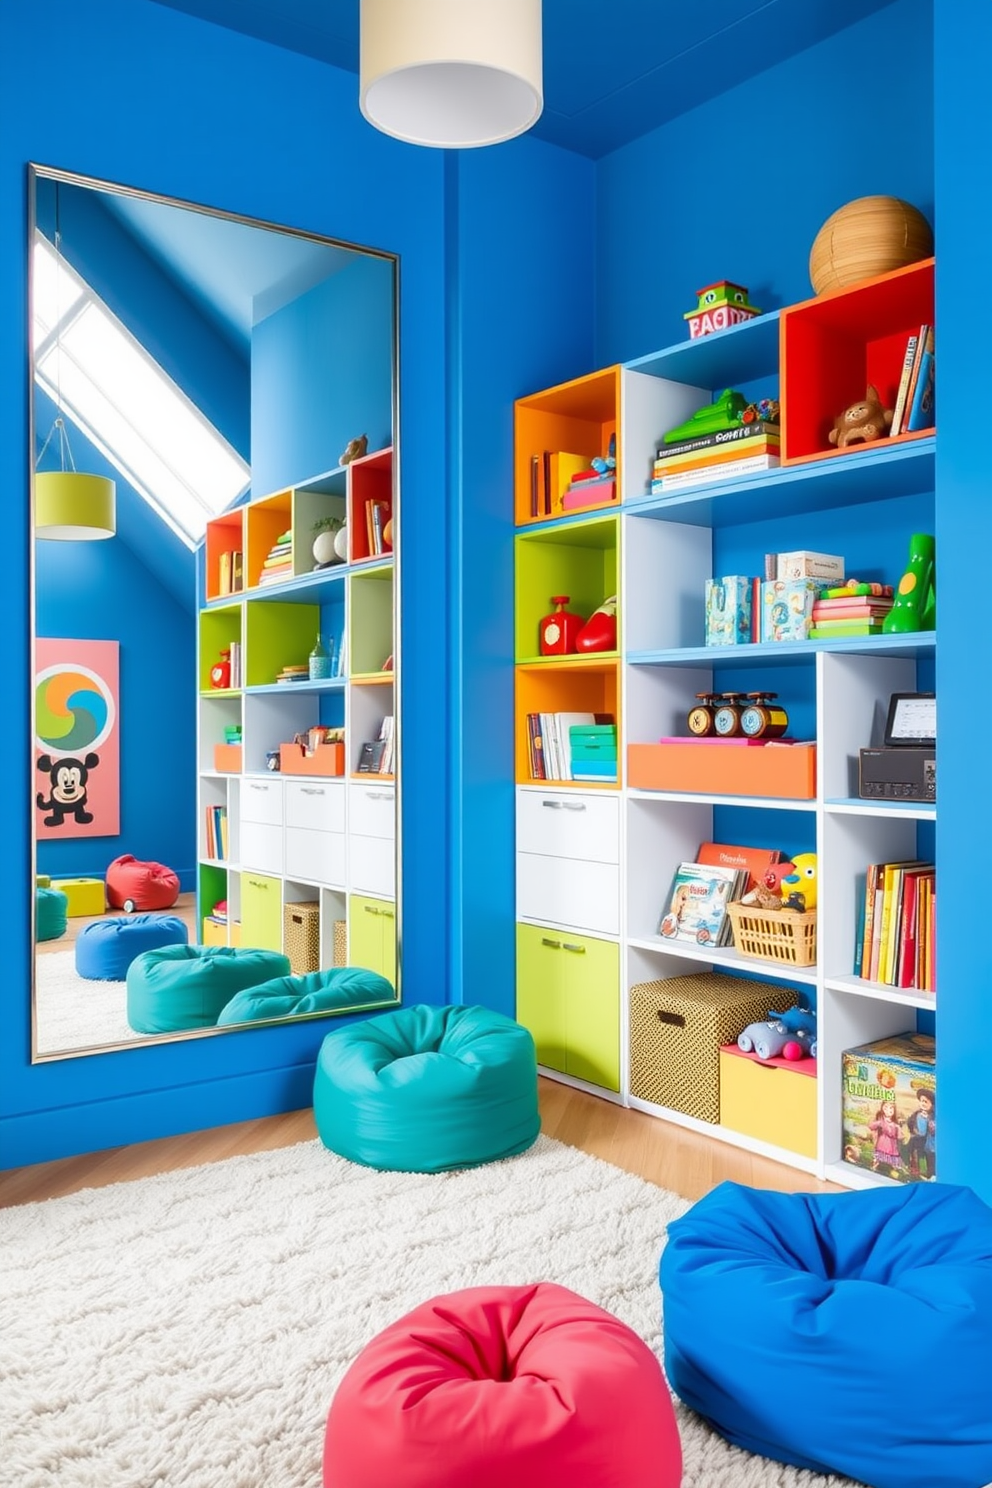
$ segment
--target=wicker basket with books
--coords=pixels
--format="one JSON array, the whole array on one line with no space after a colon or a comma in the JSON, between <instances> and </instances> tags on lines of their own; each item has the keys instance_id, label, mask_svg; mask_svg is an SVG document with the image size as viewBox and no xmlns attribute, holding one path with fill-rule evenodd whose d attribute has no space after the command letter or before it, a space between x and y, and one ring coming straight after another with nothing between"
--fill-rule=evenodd
<instances>
[{"instance_id":1,"label":"wicker basket with books","mask_svg":"<svg viewBox=\"0 0 992 1488\"><path fill-rule=\"evenodd\" d=\"M795 910L764 908L732 902L725 907L732 926L734 947L743 955L793 966L810 966L816 963L816 911L801 912Z\"/></svg>"}]
</instances>

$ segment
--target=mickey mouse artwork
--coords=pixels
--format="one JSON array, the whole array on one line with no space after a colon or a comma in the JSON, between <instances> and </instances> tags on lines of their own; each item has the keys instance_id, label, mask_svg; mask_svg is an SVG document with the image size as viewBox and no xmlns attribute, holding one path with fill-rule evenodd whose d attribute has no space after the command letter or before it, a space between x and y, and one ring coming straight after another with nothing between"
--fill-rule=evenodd
<instances>
[{"instance_id":1,"label":"mickey mouse artwork","mask_svg":"<svg viewBox=\"0 0 992 1488\"><path fill-rule=\"evenodd\" d=\"M54 760L47 754L42 754L37 760L37 768L49 775L49 793L46 799L44 791L38 791L36 798L37 808L51 812L44 820L44 825L51 827L62 827L67 817L73 819L77 824L86 825L94 821L93 813L86 811L89 775L99 764L99 756L91 751L82 759L67 757Z\"/></svg>"}]
</instances>

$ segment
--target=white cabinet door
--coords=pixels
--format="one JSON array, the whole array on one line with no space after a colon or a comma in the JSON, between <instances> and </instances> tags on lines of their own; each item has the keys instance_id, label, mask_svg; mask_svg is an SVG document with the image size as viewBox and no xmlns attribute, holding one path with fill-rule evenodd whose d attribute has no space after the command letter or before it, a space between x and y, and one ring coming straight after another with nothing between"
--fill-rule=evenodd
<instances>
[{"instance_id":1,"label":"white cabinet door","mask_svg":"<svg viewBox=\"0 0 992 1488\"><path fill-rule=\"evenodd\" d=\"M372 837L395 838L395 793L393 788L355 783L350 784L348 829L350 833Z\"/></svg>"},{"instance_id":2,"label":"white cabinet door","mask_svg":"<svg viewBox=\"0 0 992 1488\"><path fill-rule=\"evenodd\" d=\"M569 925L579 929L613 935L619 934L619 865L585 861L573 861L532 853L517 853L517 913L519 918Z\"/></svg>"},{"instance_id":3,"label":"white cabinet door","mask_svg":"<svg viewBox=\"0 0 992 1488\"><path fill-rule=\"evenodd\" d=\"M619 799L614 795L522 790L517 792L517 851L607 863L619 863L620 830Z\"/></svg>"},{"instance_id":4,"label":"white cabinet door","mask_svg":"<svg viewBox=\"0 0 992 1488\"><path fill-rule=\"evenodd\" d=\"M302 828L310 830L344 833L345 828L345 783L315 783L299 781L285 781L285 816L287 828Z\"/></svg>"},{"instance_id":5,"label":"white cabinet door","mask_svg":"<svg viewBox=\"0 0 992 1488\"><path fill-rule=\"evenodd\" d=\"M348 843L349 871L350 886L353 890L392 898L395 893L395 843L389 838L349 834Z\"/></svg>"},{"instance_id":6,"label":"white cabinet door","mask_svg":"<svg viewBox=\"0 0 992 1488\"><path fill-rule=\"evenodd\" d=\"M281 826L283 822L283 782L276 780L257 779L246 776L241 783L241 806L240 813L242 822L251 822Z\"/></svg>"},{"instance_id":7,"label":"white cabinet door","mask_svg":"<svg viewBox=\"0 0 992 1488\"><path fill-rule=\"evenodd\" d=\"M243 867L267 874L281 875L283 871L283 826L241 819L241 863Z\"/></svg>"},{"instance_id":8,"label":"white cabinet door","mask_svg":"<svg viewBox=\"0 0 992 1488\"><path fill-rule=\"evenodd\" d=\"M346 838L343 832L334 832L287 825L285 836L285 872L287 877L330 886L344 888L347 856L346 849Z\"/></svg>"}]
</instances>

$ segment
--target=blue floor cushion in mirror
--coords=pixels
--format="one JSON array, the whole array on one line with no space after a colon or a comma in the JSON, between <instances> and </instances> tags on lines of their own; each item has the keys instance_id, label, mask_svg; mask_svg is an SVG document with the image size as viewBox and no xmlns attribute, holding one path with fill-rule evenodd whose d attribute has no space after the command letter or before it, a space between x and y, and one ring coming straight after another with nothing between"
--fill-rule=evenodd
<instances>
[{"instance_id":1,"label":"blue floor cushion in mirror","mask_svg":"<svg viewBox=\"0 0 992 1488\"><path fill-rule=\"evenodd\" d=\"M36 938L40 942L59 938L66 933L68 916L68 896L60 890L42 886L36 888Z\"/></svg>"},{"instance_id":2,"label":"blue floor cushion in mirror","mask_svg":"<svg viewBox=\"0 0 992 1488\"><path fill-rule=\"evenodd\" d=\"M730 1441L748 1451L824 1474L840 1474L876 1488L976 1488L992 1482L992 1211L968 1188L926 1183L840 1194L780 1194L723 1183L670 1226L661 1261L665 1368L671 1388Z\"/></svg>"},{"instance_id":3,"label":"blue floor cushion in mirror","mask_svg":"<svg viewBox=\"0 0 992 1488\"><path fill-rule=\"evenodd\" d=\"M338 967L305 974L299 974L275 979L237 993L223 1009L217 1021L223 1026L359 1007L395 1002L396 998L393 986L386 978L370 970L354 967Z\"/></svg>"},{"instance_id":4,"label":"blue floor cushion in mirror","mask_svg":"<svg viewBox=\"0 0 992 1488\"><path fill-rule=\"evenodd\" d=\"M530 1032L511 1019L482 1007L417 1005L334 1029L324 1040L318 1056L314 1087L314 1115L320 1139L331 1151L358 1163L386 1170L433 1172L476 1165L521 1153L535 1141L540 1129L535 1048Z\"/></svg>"},{"instance_id":5,"label":"blue floor cushion in mirror","mask_svg":"<svg viewBox=\"0 0 992 1488\"><path fill-rule=\"evenodd\" d=\"M225 1005L241 990L289 973L289 958L279 953L258 949L175 945L142 953L131 964L127 973L127 1019L132 1030L143 1033L162 1033L214 1026Z\"/></svg>"},{"instance_id":6,"label":"blue floor cushion in mirror","mask_svg":"<svg viewBox=\"0 0 992 1488\"><path fill-rule=\"evenodd\" d=\"M183 920L174 915L156 914L135 914L96 920L84 927L75 942L75 968L78 975L86 979L124 981L131 963L139 954L169 945L186 944L188 939L187 928Z\"/></svg>"}]
</instances>

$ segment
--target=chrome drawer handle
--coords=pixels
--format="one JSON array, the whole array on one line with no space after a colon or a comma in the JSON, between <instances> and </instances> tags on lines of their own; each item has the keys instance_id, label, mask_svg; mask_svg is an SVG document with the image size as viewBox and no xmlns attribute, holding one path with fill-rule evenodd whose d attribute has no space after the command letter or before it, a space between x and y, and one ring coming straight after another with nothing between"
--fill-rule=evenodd
<instances>
[{"instance_id":1,"label":"chrome drawer handle","mask_svg":"<svg viewBox=\"0 0 992 1488\"><path fill-rule=\"evenodd\" d=\"M301 793L313 796L323 796L327 793L324 788L310 787L301 787Z\"/></svg>"},{"instance_id":2,"label":"chrome drawer handle","mask_svg":"<svg viewBox=\"0 0 992 1488\"><path fill-rule=\"evenodd\" d=\"M586 946L564 942L562 944L562 948L570 952L578 954L586 954Z\"/></svg>"},{"instance_id":3,"label":"chrome drawer handle","mask_svg":"<svg viewBox=\"0 0 992 1488\"><path fill-rule=\"evenodd\" d=\"M561 809L562 804L560 801L544 799L546 800L542 800L542 806L549 809Z\"/></svg>"},{"instance_id":4,"label":"chrome drawer handle","mask_svg":"<svg viewBox=\"0 0 992 1488\"><path fill-rule=\"evenodd\" d=\"M254 791L265 793L269 793L271 787L267 784L249 781L249 788Z\"/></svg>"},{"instance_id":5,"label":"chrome drawer handle","mask_svg":"<svg viewBox=\"0 0 992 1488\"><path fill-rule=\"evenodd\" d=\"M384 909L378 912L384 917L395 919L395 912L388 909Z\"/></svg>"},{"instance_id":6,"label":"chrome drawer handle","mask_svg":"<svg viewBox=\"0 0 992 1488\"><path fill-rule=\"evenodd\" d=\"M249 885L258 889L267 890L269 886L266 882L256 880L249 878Z\"/></svg>"},{"instance_id":7,"label":"chrome drawer handle","mask_svg":"<svg viewBox=\"0 0 992 1488\"><path fill-rule=\"evenodd\" d=\"M583 803L570 802L566 802L562 804L564 809L576 812L584 812L587 806Z\"/></svg>"},{"instance_id":8,"label":"chrome drawer handle","mask_svg":"<svg viewBox=\"0 0 992 1488\"><path fill-rule=\"evenodd\" d=\"M363 906L364 912L378 916L383 912L378 908L367 904Z\"/></svg>"},{"instance_id":9,"label":"chrome drawer handle","mask_svg":"<svg viewBox=\"0 0 992 1488\"><path fill-rule=\"evenodd\" d=\"M373 800L391 800L392 796L391 792L379 791L367 791L365 793L367 798Z\"/></svg>"},{"instance_id":10,"label":"chrome drawer handle","mask_svg":"<svg viewBox=\"0 0 992 1488\"><path fill-rule=\"evenodd\" d=\"M546 937L542 937L542 945L555 949L563 948L560 940L553 939Z\"/></svg>"}]
</instances>

